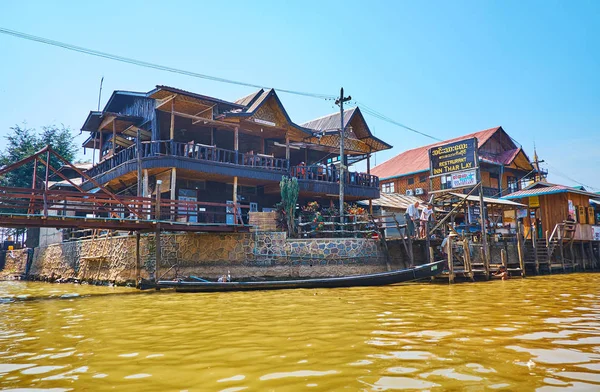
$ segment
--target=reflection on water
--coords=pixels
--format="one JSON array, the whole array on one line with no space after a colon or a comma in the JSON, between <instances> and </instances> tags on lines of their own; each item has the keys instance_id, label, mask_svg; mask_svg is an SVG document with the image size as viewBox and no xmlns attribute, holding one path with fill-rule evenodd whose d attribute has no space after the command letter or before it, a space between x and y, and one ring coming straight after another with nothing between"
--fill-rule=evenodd
<instances>
[{"instance_id":1,"label":"reflection on water","mask_svg":"<svg viewBox=\"0 0 600 392\"><path fill-rule=\"evenodd\" d=\"M349 390L539 390L600 390L600 274L576 274L448 286L427 284L372 288L210 294L136 293L133 289L0 281L0 389L51 390L203 390L239 391L246 390L336 390L347 386Z\"/></svg>"}]
</instances>

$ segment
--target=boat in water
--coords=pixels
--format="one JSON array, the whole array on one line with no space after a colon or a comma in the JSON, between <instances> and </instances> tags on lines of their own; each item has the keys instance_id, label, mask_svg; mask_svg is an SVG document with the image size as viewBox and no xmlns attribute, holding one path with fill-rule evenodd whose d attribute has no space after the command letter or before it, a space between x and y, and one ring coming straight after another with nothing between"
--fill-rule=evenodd
<instances>
[{"instance_id":1,"label":"boat in water","mask_svg":"<svg viewBox=\"0 0 600 392\"><path fill-rule=\"evenodd\" d=\"M179 292L212 292L291 289L304 288L336 288L362 286L380 286L413 281L434 277L442 272L444 260L401 270L371 274L337 277L285 280L255 281L213 282L195 277L173 280L163 280L156 282L142 281L139 289L149 289L153 288L162 289L174 289Z\"/></svg>"}]
</instances>

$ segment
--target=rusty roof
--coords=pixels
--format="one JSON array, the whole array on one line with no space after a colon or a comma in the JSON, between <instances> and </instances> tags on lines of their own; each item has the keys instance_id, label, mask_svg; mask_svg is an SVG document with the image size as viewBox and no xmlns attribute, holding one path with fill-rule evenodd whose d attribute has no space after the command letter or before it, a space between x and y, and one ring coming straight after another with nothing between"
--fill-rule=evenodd
<instances>
[{"instance_id":1,"label":"rusty roof","mask_svg":"<svg viewBox=\"0 0 600 392\"><path fill-rule=\"evenodd\" d=\"M471 138L477 138L479 147L486 143L496 132L502 129L502 127L495 127L436 143L412 149L399 154L394 157L375 167L371 170L371 174L378 176L382 180L421 172L429 171L429 149L441 145Z\"/></svg>"}]
</instances>

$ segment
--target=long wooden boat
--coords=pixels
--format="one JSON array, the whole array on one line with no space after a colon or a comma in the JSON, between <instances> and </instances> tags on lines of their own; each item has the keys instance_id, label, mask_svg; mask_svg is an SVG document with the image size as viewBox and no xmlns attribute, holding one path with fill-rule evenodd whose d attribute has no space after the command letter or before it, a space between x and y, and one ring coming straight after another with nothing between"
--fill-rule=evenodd
<instances>
[{"instance_id":1,"label":"long wooden boat","mask_svg":"<svg viewBox=\"0 0 600 392\"><path fill-rule=\"evenodd\" d=\"M171 281L163 280L155 284L141 285L141 288L173 288L179 292L212 292L289 289L304 288L333 288L363 286L380 286L412 281L429 278L437 275L442 272L444 260L431 263L407 269L380 273L339 277L308 279L267 281L217 282L210 282L199 279L193 280L177 280Z\"/></svg>"}]
</instances>

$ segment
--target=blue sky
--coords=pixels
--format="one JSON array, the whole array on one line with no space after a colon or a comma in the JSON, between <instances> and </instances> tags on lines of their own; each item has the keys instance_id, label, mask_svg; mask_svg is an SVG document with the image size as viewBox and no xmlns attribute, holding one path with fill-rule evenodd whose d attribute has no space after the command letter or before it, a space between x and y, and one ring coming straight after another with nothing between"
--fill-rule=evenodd
<instances>
[{"instance_id":1,"label":"blue sky","mask_svg":"<svg viewBox=\"0 0 600 392\"><path fill-rule=\"evenodd\" d=\"M445 139L500 125L532 155L534 141L541 159L547 161L551 181L572 185L581 182L600 191L600 2L590 1L394 1L294 2L106 1L99 3L75 1L6 1L0 2L0 26L102 51L210 75L275 87L336 95L341 86L357 100L409 127ZM4 136L12 125L25 121L33 128L52 123L70 125L79 144L85 139L78 132L89 110L96 110L100 77L104 76L103 105L113 90L148 91L159 83L231 100L250 93L253 89L152 70L0 35L0 136ZM375 135L394 145L393 150L377 154L377 164L404 150L427 144L432 140L374 118L366 117ZM331 101L279 94L293 120L300 123L336 110Z\"/></svg>"}]
</instances>

